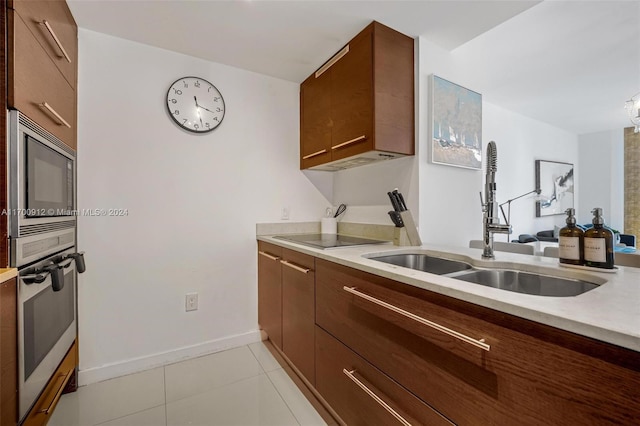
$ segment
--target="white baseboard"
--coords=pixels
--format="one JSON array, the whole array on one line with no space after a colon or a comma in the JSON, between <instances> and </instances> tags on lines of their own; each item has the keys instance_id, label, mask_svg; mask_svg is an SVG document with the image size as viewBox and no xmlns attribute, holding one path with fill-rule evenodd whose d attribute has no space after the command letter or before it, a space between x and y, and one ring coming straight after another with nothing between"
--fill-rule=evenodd
<instances>
[{"instance_id":1,"label":"white baseboard","mask_svg":"<svg viewBox=\"0 0 640 426\"><path fill-rule=\"evenodd\" d=\"M150 369L167 365L173 363L233 348L260 341L262 336L258 329L247 333L231 336L194 345L175 349L169 351L131 359L119 362L91 368L83 370L79 370L78 377L78 385L82 386Z\"/></svg>"}]
</instances>

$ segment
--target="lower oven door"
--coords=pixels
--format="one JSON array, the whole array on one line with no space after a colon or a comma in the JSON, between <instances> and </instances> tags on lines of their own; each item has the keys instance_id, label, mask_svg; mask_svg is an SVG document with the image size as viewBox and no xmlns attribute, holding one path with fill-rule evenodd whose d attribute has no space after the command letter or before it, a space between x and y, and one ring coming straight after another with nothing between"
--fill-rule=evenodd
<instances>
[{"instance_id":1,"label":"lower oven door","mask_svg":"<svg viewBox=\"0 0 640 426\"><path fill-rule=\"evenodd\" d=\"M27 278L47 264L51 264L65 255L75 252L71 249L24 269L19 272L18 300L19 372L19 418L23 419L39 396L73 343L76 336L76 275L75 262L71 261L64 262L62 283L58 283L59 291L54 291L51 274L48 274L43 282L37 283Z\"/></svg>"}]
</instances>

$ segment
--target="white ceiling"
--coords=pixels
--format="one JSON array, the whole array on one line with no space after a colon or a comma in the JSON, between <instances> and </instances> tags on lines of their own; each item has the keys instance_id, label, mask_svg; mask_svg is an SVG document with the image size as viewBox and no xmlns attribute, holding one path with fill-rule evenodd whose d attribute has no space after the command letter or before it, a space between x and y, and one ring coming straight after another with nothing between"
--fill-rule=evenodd
<instances>
[{"instance_id":1,"label":"white ceiling","mask_svg":"<svg viewBox=\"0 0 640 426\"><path fill-rule=\"evenodd\" d=\"M322 1L314 0L280 1L258 0L213 1L157 0L153 1L89 0L67 0L79 27L300 83L373 19L413 37L422 37L448 50L473 72L465 80L467 86L482 93L487 101L579 134L630 125L623 109L624 101L640 90L640 1L484 1Z\"/></svg>"}]
</instances>

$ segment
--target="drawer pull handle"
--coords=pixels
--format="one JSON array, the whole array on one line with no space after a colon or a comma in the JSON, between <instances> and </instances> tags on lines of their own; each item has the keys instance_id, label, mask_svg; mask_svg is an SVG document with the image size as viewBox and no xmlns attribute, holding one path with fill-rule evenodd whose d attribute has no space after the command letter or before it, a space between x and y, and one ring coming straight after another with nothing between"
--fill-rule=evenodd
<instances>
[{"instance_id":1,"label":"drawer pull handle","mask_svg":"<svg viewBox=\"0 0 640 426\"><path fill-rule=\"evenodd\" d=\"M270 259L271 260L278 261L280 258L276 256L274 256L270 254L263 251L259 251L259 254L264 256Z\"/></svg>"},{"instance_id":2,"label":"drawer pull handle","mask_svg":"<svg viewBox=\"0 0 640 426\"><path fill-rule=\"evenodd\" d=\"M283 260L281 260L281 262L282 264L300 272L307 274L310 270L311 269L301 267L287 261Z\"/></svg>"},{"instance_id":3,"label":"drawer pull handle","mask_svg":"<svg viewBox=\"0 0 640 426\"><path fill-rule=\"evenodd\" d=\"M303 161L304 160L326 153L328 151L325 149L323 149L323 150L312 153L302 157Z\"/></svg>"},{"instance_id":4,"label":"drawer pull handle","mask_svg":"<svg viewBox=\"0 0 640 426\"><path fill-rule=\"evenodd\" d=\"M58 120L57 124L67 126L65 127L71 128L71 125L58 114L47 102L44 102L38 105L40 108L46 110Z\"/></svg>"},{"instance_id":5,"label":"drawer pull handle","mask_svg":"<svg viewBox=\"0 0 640 426\"><path fill-rule=\"evenodd\" d=\"M339 60L349 52L349 44L342 49L342 50L337 53L319 69L315 73L315 78L317 78L321 75L332 66Z\"/></svg>"},{"instance_id":6,"label":"drawer pull handle","mask_svg":"<svg viewBox=\"0 0 640 426\"><path fill-rule=\"evenodd\" d=\"M332 151L333 150L352 144L366 139L366 136L364 135L358 137L339 144L331 147Z\"/></svg>"},{"instance_id":7,"label":"drawer pull handle","mask_svg":"<svg viewBox=\"0 0 640 426\"><path fill-rule=\"evenodd\" d=\"M399 422L405 426L411 426L411 424L407 421L391 407L371 390L354 375L355 370L349 371L347 369L343 369L343 373L364 391L388 412L396 418Z\"/></svg>"},{"instance_id":8,"label":"drawer pull handle","mask_svg":"<svg viewBox=\"0 0 640 426\"><path fill-rule=\"evenodd\" d=\"M47 20L44 20L40 23L45 26L45 27L56 44L61 52L62 52L63 57L70 63L72 62L71 59L67 53L59 39L55 33Z\"/></svg>"},{"instance_id":9,"label":"drawer pull handle","mask_svg":"<svg viewBox=\"0 0 640 426\"><path fill-rule=\"evenodd\" d=\"M356 289L356 287L350 287L344 286L343 290L378 305L404 316L415 321L465 342L482 349L486 351L490 351L490 345L486 343L484 339L474 339L461 333L455 331L434 322L428 320L383 301L361 292Z\"/></svg>"},{"instance_id":10,"label":"drawer pull handle","mask_svg":"<svg viewBox=\"0 0 640 426\"><path fill-rule=\"evenodd\" d=\"M53 399L47 408L39 411L39 413L43 413L47 415L50 414L60 398L67 384L71 378L73 373L74 369L70 369L66 374L62 373L58 376L58 381L61 377L63 379L61 385L58 389Z\"/></svg>"}]
</instances>

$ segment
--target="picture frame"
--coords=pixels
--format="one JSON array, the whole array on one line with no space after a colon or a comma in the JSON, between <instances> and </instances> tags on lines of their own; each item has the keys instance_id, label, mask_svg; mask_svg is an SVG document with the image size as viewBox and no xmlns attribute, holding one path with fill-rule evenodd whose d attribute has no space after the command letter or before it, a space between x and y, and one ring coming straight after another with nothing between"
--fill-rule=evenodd
<instances>
[{"instance_id":1,"label":"picture frame","mask_svg":"<svg viewBox=\"0 0 640 426\"><path fill-rule=\"evenodd\" d=\"M566 208L574 208L574 196L575 192L574 179L574 165L570 163L542 160L535 160L535 166L536 188L540 189L540 200L536 201L536 217L540 217L565 214Z\"/></svg>"},{"instance_id":2,"label":"picture frame","mask_svg":"<svg viewBox=\"0 0 640 426\"><path fill-rule=\"evenodd\" d=\"M432 118L431 123L431 159L432 163L478 170L482 169L482 95L476 92L432 74L431 83Z\"/></svg>"}]
</instances>

